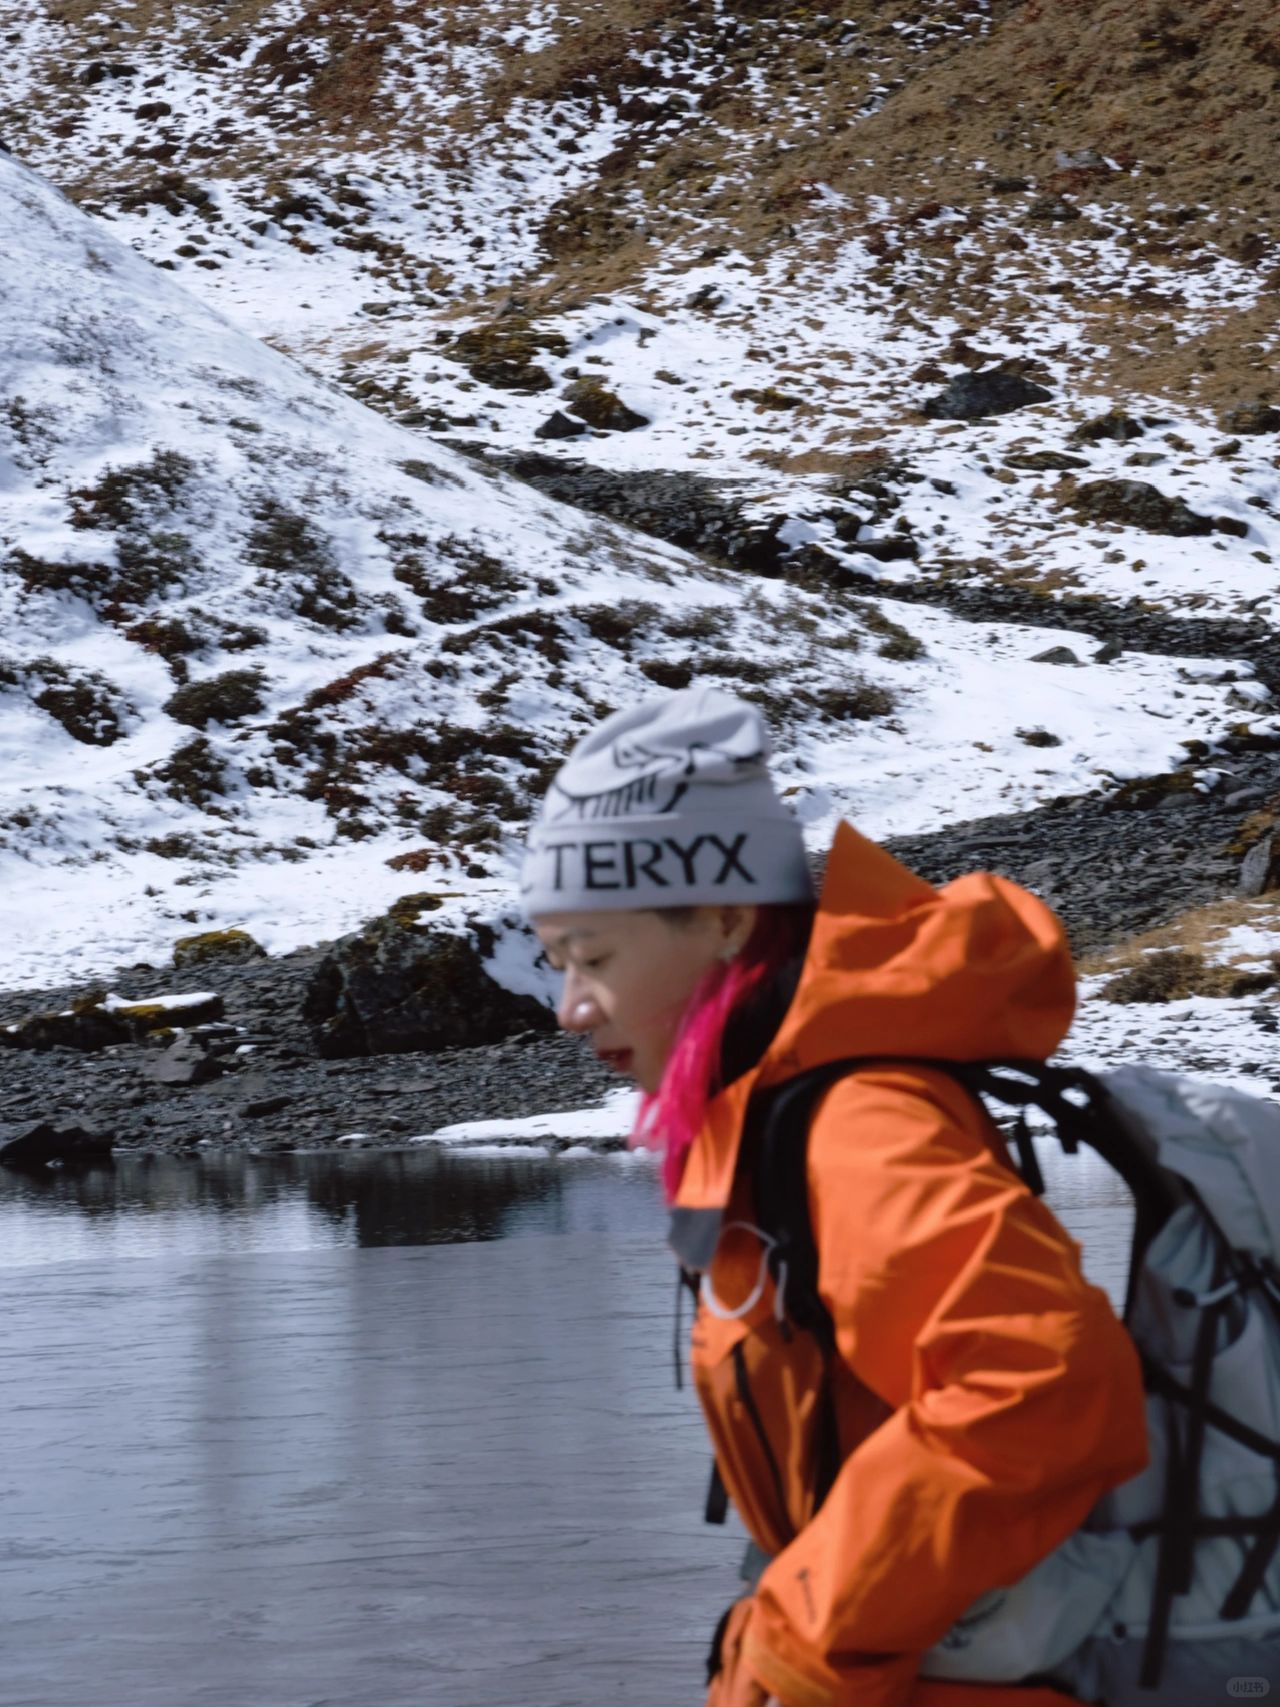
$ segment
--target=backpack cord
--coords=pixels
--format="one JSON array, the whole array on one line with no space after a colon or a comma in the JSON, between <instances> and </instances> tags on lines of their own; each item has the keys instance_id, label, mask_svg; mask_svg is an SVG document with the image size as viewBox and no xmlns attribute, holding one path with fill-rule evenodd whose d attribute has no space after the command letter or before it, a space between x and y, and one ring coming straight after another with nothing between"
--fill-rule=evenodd
<instances>
[{"instance_id":1,"label":"backpack cord","mask_svg":"<svg viewBox=\"0 0 1280 1707\"><path fill-rule=\"evenodd\" d=\"M697 1277L681 1264L677 1270L677 1281L674 1320L673 1351L676 1391L684 1391L684 1377L682 1351L683 1331L683 1302L686 1289L692 1293L696 1305L699 1289Z\"/></svg>"},{"instance_id":2,"label":"backpack cord","mask_svg":"<svg viewBox=\"0 0 1280 1707\"><path fill-rule=\"evenodd\" d=\"M1184 1444L1175 1411L1169 1410L1169 1454L1166 1470L1163 1522L1161 1526L1157 1570L1148 1632L1142 1655L1139 1687L1154 1688L1161 1679L1174 1597L1188 1592L1192 1584L1197 1523L1200 1500L1200 1473L1206 1429L1209 1389L1220 1321L1227 1298L1203 1309L1198 1324L1185 1420L1186 1436Z\"/></svg>"}]
</instances>

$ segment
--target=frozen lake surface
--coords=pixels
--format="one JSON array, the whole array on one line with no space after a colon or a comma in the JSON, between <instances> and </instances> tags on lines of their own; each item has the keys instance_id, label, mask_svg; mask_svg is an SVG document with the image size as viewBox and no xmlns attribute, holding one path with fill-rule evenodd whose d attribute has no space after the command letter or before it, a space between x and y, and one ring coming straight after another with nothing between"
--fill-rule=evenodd
<instances>
[{"instance_id":1,"label":"frozen lake surface","mask_svg":"<svg viewBox=\"0 0 1280 1707\"><path fill-rule=\"evenodd\" d=\"M0 1495L0 1707L595 1707L607 1697L658 1707L700 1699L703 1654L716 1617L734 1593L741 1537L700 1521L709 1458L691 1396L674 1392L671 1355L674 1278L653 1169L638 1161L368 1154L282 1158L130 1159L109 1170L32 1182L0 1174L0 1346L6 1399ZM1113 1266L1122 1256L1123 1216L1104 1176L1076 1176L1070 1221Z\"/></svg>"}]
</instances>

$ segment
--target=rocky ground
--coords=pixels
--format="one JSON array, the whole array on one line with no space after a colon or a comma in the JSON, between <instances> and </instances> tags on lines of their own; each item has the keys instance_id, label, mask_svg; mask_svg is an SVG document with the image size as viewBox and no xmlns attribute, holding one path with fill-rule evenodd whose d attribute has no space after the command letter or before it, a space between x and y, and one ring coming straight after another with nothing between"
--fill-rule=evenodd
<instances>
[{"instance_id":1,"label":"rocky ground","mask_svg":"<svg viewBox=\"0 0 1280 1707\"><path fill-rule=\"evenodd\" d=\"M7 1049L0 1057L0 1143L14 1139L40 1121L109 1133L117 1150L179 1152L211 1147L267 1153L344 1144L393 1147L455 1121L511 1115L513 1080L519 1078L521 1114L555 1111L598 1101L616 1082L577 1039L531 1034L481 1048L329 1060L319 1058L302 1017L302 1002L324 950L316 949L239 965L209 965L187 972L121 969L111 987L148 996L200 989L222 996L227 1029L210 1037L218 1076L193 1085L159 1085L147 1071L168 1044L168 1039L117 1044L90 1053L63 1046L44 1051ZM12 1023L34 1011L65 1008L88 992L83 986L0 995L0 1023Z\"/></svg>"},{"instance_id":2,"label":"rocky ground","mask_svg":"<svg viewBox=\"0 0 1280 1707\"><path fill-rule=\"evenodd\" d=\"M6 1049L0 1057L0 1143L16 1137L41 1120L106 1133L121 1151L183 1152L208 1147L264 1153L345 1145L390 1149L453 1122L552 1112L596 1103L617 1083L580 1040L531 1032L480 1048L323 1060L319 1056L301 1010L325 951L325 946L243 964L208 964L187 970L122 967L109 986L135 999L208 990L222 997L226 1019L206 1034L218 1076L191 1086L157 1084L150 1072L165 1040L119 1043L95 1051ZM1078 951L1089 954L1235 892L1245 846L1280 806L1280 753L1246 752L1221 760L1217 788L1207 795L1188 786L1190 771L1131 785L1124 797L1066 799L1025 814L991 817L889 843L895 853L933 881L944 881L968 869L993 869L1031 886L1062 913ZM92 992L81 985L0 993L0 1024L15 1024L37 1011L63 1010Z\"/></svg>"}]
</instances>

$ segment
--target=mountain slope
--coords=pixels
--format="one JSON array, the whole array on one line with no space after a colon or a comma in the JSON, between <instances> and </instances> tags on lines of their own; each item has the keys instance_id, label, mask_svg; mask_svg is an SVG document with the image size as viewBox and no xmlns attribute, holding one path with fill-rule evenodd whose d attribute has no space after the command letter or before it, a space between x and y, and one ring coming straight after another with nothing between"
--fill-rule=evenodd
<instances>
[{"instance_id":1,"label":"mountain slope","mask_svg":"<svg viewBox=\"0 0 1280 1707\"><path fill-rule=\"evenodd\" d=\"M387 422L231 327L16 164L0 157L0 199L12 241L3 263L0 621L0 726L6 975L14 983L161 951L186 922L249 924L271 946L289 946L343 929L400 891L434 881L455 894L510 899L504 850L567 744L605 709L699 673L762 699L779 733L781 779L819 839L837 811L854 812L872 832L909 829L1167 767L1189 736L1212 738L1239 716L1239 671L1209 663L1192 679L1171 660L1140 656L1065 670L1034 661L1046 643L1043 629L972 628L935 611L914 612L906 629L870 599L722 571L549 502Z\"/></svg>"},{"instance_id":2,"label":"mountain slope","mask_svg":"<svg viewBox=\"0 0 1280 1707\"><path fill-rule=\"evenodd\" d=\"M1099 0L1087 9L956 0L897 10L860 0L839 9L738 0L541 0L471 0L428 10L391 0L240 0L211 14L188 0L152 0L110 20L84 0L50 12L20 0L11 39L18 73L2 128L12 145L147 254L234 318L406 425L504 451L525 450L556 409L572 436L549 451L615 470L714 469L743 481L769 514L793 517L837 564L889 580L953 580L1272 620L1279 546L1275 378L1280 217L1270 161L1280 134L1280 46L1269 0ZM1044 385L1049 401L968 425L920 413L947 380L996 367ZM1081 485L1135 480L1237 530L1181 539L1077 499ZM881 515L851 492L871 459L954 487L886 483L913 552L881 563ZM648 425L616 431L628 418L574 402L584 385L613 392ZM1128 437L1086 436L1118 408Z\"/></svg>"}]
</instances>

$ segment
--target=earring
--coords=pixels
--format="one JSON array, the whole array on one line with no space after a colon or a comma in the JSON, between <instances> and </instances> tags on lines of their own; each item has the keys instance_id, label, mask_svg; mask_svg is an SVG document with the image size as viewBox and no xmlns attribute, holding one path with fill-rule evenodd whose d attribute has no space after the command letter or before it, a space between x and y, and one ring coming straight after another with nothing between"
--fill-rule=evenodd
<instances>
[{"instance_id":1,"label":"earring","mask_svg":"<svg viewBox=\"0 0 1280 1707\"><path fill-rule=\"evenodd\" d=\"M740 950L740 945L734 944L727 944L720 952L719 957L720 961L726 965L732 963L736 958Z\"/></svg>"}]
</instances>

